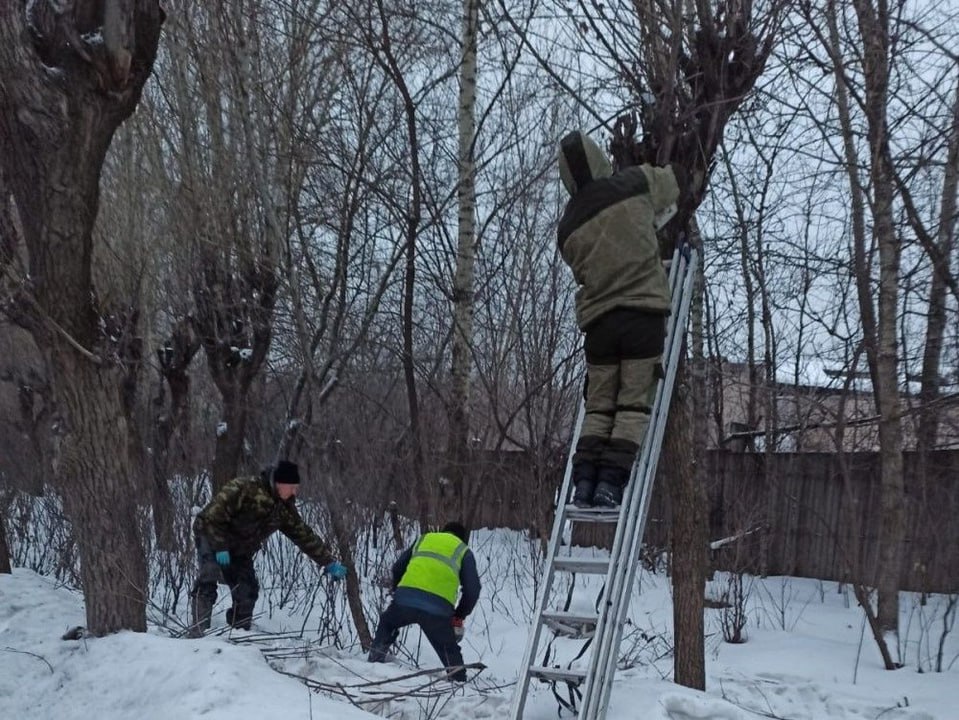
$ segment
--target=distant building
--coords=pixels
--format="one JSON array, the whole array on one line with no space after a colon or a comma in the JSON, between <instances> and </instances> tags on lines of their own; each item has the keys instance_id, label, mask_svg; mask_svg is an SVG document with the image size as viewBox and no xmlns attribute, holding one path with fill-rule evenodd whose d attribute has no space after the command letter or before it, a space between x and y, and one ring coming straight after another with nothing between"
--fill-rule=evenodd
<instances>
[{"instance_id":1,"label":"distant building","mask_svg":"<svg viewBox=\"0 0 959 720\"><path fill-rule=\"evenodd\" d=\"M858 380L846 389L838 379L834 386L766 382L764 367L723 361L709 364L707 372L707 398L710 433L709 448L746 452L763 451L769 441L776 452L878 451L878 413L871 390L862 388L869 383ZM934 449L959 449L959 394L949 387L939 402L939 426ZM920 404L916 395L903 393L901 397L903 444L905 450L915 449Z\"/></svg>"}]
</instances>

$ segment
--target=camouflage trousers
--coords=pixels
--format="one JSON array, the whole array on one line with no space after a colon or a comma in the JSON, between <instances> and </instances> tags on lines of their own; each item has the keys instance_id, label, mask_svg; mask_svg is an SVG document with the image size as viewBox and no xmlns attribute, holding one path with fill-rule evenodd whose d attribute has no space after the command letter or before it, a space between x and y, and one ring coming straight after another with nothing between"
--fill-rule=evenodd
<instances>
[{"instance_id":1,"label":"camouflage trousers","mask_svg":"<svg viewBox=\"0 0 959 720\"><path fill-rule=\"evenodd\" d=\"M196 540L198 567L197 579L191 593L193 604L193 616L194 628L204 631L209 628L212 611L217 599L217 583L222 582L229 586L233 605L227 612L227 622L234 627L249 629L252 623L253 611L259 592L259 585L254 569L253 556L248 554L235 554L231 552L229 565L222 567L216 562L216 555L208 538L203 533L196 533Z\"/></svg>"},{"instance_id":2,"label":"camouflage trousers","mask_svg":"<svg viewBox=\"0 0 959 720\"><path fill-rule=\"evenodd\" d=\"M657 381L662 372L662 356L665 337L665 316L628 308L617 308L603 315L586 328L585 347L587 378L585 396L585 415L574 457L574 466L585 464L601 469L605 467L628 473L647 429Z\"/></svg>"}]
</instances>

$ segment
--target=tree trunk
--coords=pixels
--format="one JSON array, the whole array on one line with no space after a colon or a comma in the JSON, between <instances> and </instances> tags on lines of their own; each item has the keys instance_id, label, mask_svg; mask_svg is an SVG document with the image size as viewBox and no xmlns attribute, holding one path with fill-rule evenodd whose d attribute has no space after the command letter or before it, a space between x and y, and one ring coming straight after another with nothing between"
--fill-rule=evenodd
<instances>
[{"instance_id":1,"label":"tree trunk","mask_svg":"<svg viewBox=\"0 0 959 720\"><path fill-rule=\"evenodd\" d=\"M402 315L403 319L403 347L402 360L409 417L409 452L414 484L418 497L417 506L421 531L426 532L432 515L430 486L426 478L421 422L414 356L413 334L415 325L413 316L416 267L416 238L418 231L418 212L410 218L407 230L407 241ZM414 191L414 204L419 200L418 182Z\"/></svg>"},{"instance_id":2,"label":"tree trunk","mask_svg":"<svg viewBox=\"0 0 959 720\"><path fill-rule=\"evenodd\" d=\"M191 318L185 317L179 319L172 329L170 336L161 348L157 350L157 357L160 368L160 386L153 404L162 410L157 415L154 423L152 504L154 529L158 548L165 551L174 551L178 548L174 530L174 511L169 482L176 467L170 457L172 445L190 434L190 422L189 405L191 383L188 368L200 346L199 338L193 330ZM169 405L164 407L165 389L168 385L170 398Z\"/></svg>"},{"instance_id":3,"label":"tree trunk","mask_svg":"<svg viewBox=\"0 0 959 720\"><path fill-rule=\"evenodd\" d=\"M477 52L478 0L463 0L462 35L458 114L458 235L456 267L453 283L453 319L449 456L452 475L453 506L459 508L459 515L470 527L472 511L469 500L473 495L469 486L470 470L470 377L472 369L472 345L474 306L474 274L476 243L475 212L475 171L474 158Z\"/></svg>"},{"instance_id":4,"label":"tree trunk","mask_svg":"<svg viewBox=\"0 0 959 720\"><path fill-rule=\"evenodd\" d=\"M87 617L87 626L95 635L119 629L146 631L145 606L148 589L148 575L138 527L138 495L125 446L116 439L128 437L128 420L118 402L115 374L95 367L70 349L65 356L56 357L55 365L62 405L70 419L71 429L61 445L59 475L66 513L73 521L73 531L78 541Z\"/></svg>"},{"instance_id":5,"label":"tree trunk","mask_svg":"<svg viewBox=\"0 0 959 720\"><path fill-rule=\"evenodd\" d=\"M223 416L221 420L224 425L217 428L217 435L212 470L213 491L216 492L237 475L242 452L247 420L246 393L223 393Z\"/></svg>"},{"instance_id":6,"label":"tree trunk","mask_svg":"<svg viewBox=\"0 0 959 720\"><path fill-rule=\"evenodd\" d=\"M694 443L690 377L682 364L676 382L666 432L661 467L668 468L666 475L671 508L671 567L673 587L674 623L674 682L695 689L705 690L705 659L704 610L706 543L704 500L691 450Z\"/></svg>"},{"instance_id":7,"label":"tree trunk","mask_svg":"<svg viewBox=\"0 0 959 720\"><path fill-rule=\"evenodd\" d=\"M12 572L10 553L7 539L5 519L4 520L5 511L0 513L0 574L11 574Z\"/></svg>"},{"instance_id":8,"label":"tree trunk","mask_svg":"<svg viewBox=\"0 0 959 720\"><path fill-rule=\"evenodd\" d=\"M853 232L853 266L865 349L879 421L880 466L880 507L879 556L876 568L876 587L878 591L878 624L884 634L879 645L887 669L894 669L898 663L888 661L898 649L898 589L901 570L901 545L904 533L901 420L897 370L897 333L899 249L893 222L893 196L894 182L888 140L886 109L888 90L888 18L883 10L879 15L866 0L855 0L854 6L865 51L862 55L863 71L866 89L864 102L868 131L870 185L874 194L870 206L880 266L878 312L874 309L872 282L873 259L867 249L866 210L868 197L858 169L860 164L850 106L848 83L841 54L839 27L842 17L835 2L829 2L826 9L827 38L822 40L834 66L837 110L841 128L847 175L850 183Z\"/></svg>"},{"instance_id":9,"label":"tree trunk","mask_svg":"<svg viewBox=\"0 0 959 720\"><path fill-rule=\"evenodd\" d=\"M889 20L884 3L880 2L878 10L865 0L856 0L855 7L864 44L863 65L866 93L865 107L871 163L870 172L874 195L872 208L875 234L879 253L879 308L875 353L869 359L874 368L875 392L880 417L879 434L881 470L881 520L878 583L878 618L881 629L893 638L893 646L898 652L899 606L898 594L902 562L902 546L905 530L902 434L898 377L898 292L900 261L900 249L893 218L893 204L895 183L889 146L886 115L889 74Z\"/></svg>"},{"instance_id":10,"label":"tree trunk","mask_svg":"<svg viewBox=\"0 0 959 720\"><path fill-rule=\"evenodd\" d=\"M356 572L350 572L345 579L346 591L348 605L361 648L367 650L372 644L372 637L363 607L360 589L360 579ZM335 543L339 560L349 568L356 569L355 558L353 551L354 544L350 540L350 536L345 526L337 520L336 516L331 516L331 523L334 531Z\"/></svg>"},{"instance_id":11,"label":"tree trunk","mask_svg":"<svg viewBox=\"0 0 959 720\"><path fill-rule=\"evenodd\" d=\"M131 481L129 407L131 380L139 361L140 340L135 336L135 312L128 307L101 308L92 279L93 226L97 214L99 174L114 131L134 110L155 59L163 14L156 0L135 0L124 14L106 13L104 28L96 28L100 16L93 0L76 0L73 16L57 16L55 6L41 0L25 8L23 3L0 4L0 139L0 160L19 209L30 266L20 300L31 309L30 329L49 367L54 400L62 419L54 478L78 542L88 630L97 636L122 629L145 630L146 567L137 522L138 488ZM105 42L102 47L85 45L82 36L101 29ZM65 41L64 34L79 39L79 44Z\"/></svg>"},{"instance_id":12,"label":"tree trunk","mask_svg":"<svg viewBox=\"0 0 959 720\"><path fill-rule=\"evenodd\" d=\"M705 636L704 607L708 533L703 471L707 437L705 397L705 369L703 324L704 264L701 257L696 273L689 316L692 344L692 365L688 369L683 358L680 362L666 432L663 463L670 469L668 478L671 509L673 601L674 605L674 682L701 690L705 690ZM690 224L695 246L702 247L696 223L693 219Z\"/></svg>"},{"instance_id":13,"label":"tree trunk","mask_svg":"<svg viewBox=\"0 0 959 720\"><path fill-rule=\"evenodd\" d=\"M417 268L417 245L423 209L423 182L419 154L420 145L417 124L417 106L392 50L392 45L388 42L382 47L382 57L378 56L378 61L393 81L402 99L409 148L410 168L410 194L409 207L406 214L402 318L403 347L402 360L409 419L409 442L413 477L418 495L418 511L421 532L426 532L433 519L432 496L434 491L426 475L424 446L414 350L414 332L416 325L414 317ZM378 3L378 10L383 27L387 27L387 12L382 3Z\"/></svg>"},{"instance_id":14,"label":"tree trunk","mask_svg":"<svg viewBox=\"0 0 959 720\"><path fill-rule=\"evenodd\" d=\"M940 396L940 378L942 353L946 341L947 295L947 283L941 272L934 272L929 292L929 306L919 392L920 411L917 438L917 448L920 452L920 459L924 469L927 453L938 445L939 411L935 404ZM948 141L947 158L945 163L936 244L945 263L945 274L951 274L951 263L955 251L957 214L957 190L959 186L959 86L957 86Z\"/></svg>"}]
</instances>

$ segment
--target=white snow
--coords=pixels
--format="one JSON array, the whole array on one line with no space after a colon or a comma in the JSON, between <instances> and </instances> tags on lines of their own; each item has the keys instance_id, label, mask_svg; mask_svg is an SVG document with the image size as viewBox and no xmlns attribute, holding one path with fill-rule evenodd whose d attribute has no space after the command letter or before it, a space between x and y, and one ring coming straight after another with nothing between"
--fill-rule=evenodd
<instances>
[{"instance_id":1,"label":"white snow","mask_svg":"<svg viewBox=\"0 0 959 720\"><path fill-rule=\"evenodd\" d=\"M228 422L220 420L217 424L216 429L216 433L217 437L220 437L227 433L228 429Z\"/></svg>"},{"instance_id":2,"label":"white snow","mask_svg":"<svg viewBox=\"0 0 959 720\"><path fill-rule=\"evenodd\" d=\"M203 717L212 720L235 720L246 717L261 720L292 720L299 718L357 720L373 717L343 703L314 694L298 681L271 670L258 649L212 638L197 640L174 639L151 632L145 634L128 632L107 637L65 641L59 638L68 628L85 623L81 597L30 571L15 569L13 576L0 576L0 718L7 720L174 720Z\"/></svg>"},{"instance_id":3,"label":"white snow","mask_svg":"<svg viewBox=\"0 0 959 720\"><path fill-rule=\"evenodd\" d=\"M509 718L511 696L525 647L536 563L534 545L515 532L475 532L472 544L484 581L483 599L468 622L463 654L467 662L482 662L488 667L460 688L428 674L403 679L419 667L436 668L437 661L417 630L407 632L395 663L369 665L358 646L336 650L318 639L318 618L332 593L341 600L343 588L326 584L301 614L284 614L261 597L253 633L215 634L199 640L173 639L164 628L151 625L149 632L67 641L59 639L68 628L85 623L80 595L24 568L0 577L0 718L21 720L155 720L199 718L277 720L355 720L371 716L329 691L339 685L356 700L379 716L397 720ZM707 693L693 691L671 684L672 612L668 577L642 571L621 648L625 667L617 673L607 720L751 720L768 717L795 720L948 720L959 718L959 640L951 633L945 638L944 672L933 672L947 597L934 595L922 606L917 596L903 592L901 640L906 668L887 673L852 596L832 582L778 577L748 580L747 642L735 646L722 641L720 609L707 609ZM551 720L557 717L557 703L546 685L533 685L525 720ZM589 610L599 589L598 579L577 578L571 611ZM559 640L553 645L558 657L572 660L583 641ZM363 578L368 608L377 605L373 577ZM316 692L278 670L309 678L327 690ZM726 586L726 577L718 576L707 589L709 597L718 597ZM223 631L226 601L221 600L214 615L214 630Z\"/></svg>"}]
</instances>

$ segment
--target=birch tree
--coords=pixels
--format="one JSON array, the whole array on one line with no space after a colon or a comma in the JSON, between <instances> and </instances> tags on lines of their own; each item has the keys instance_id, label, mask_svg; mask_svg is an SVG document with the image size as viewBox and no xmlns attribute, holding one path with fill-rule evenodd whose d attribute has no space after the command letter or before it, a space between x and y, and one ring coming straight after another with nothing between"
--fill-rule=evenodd
<instances>
[{"instance_id":1,"label":"birch tree","mask_svg":"<svg viewBox=\"0 0 959 720\"><path fill-rule=\"evenodd\" d=\"M459 508L458 517L465 517L468 511L466 498L469 494L464 486L467 482L470 444L470 412L474 302L473 294L476 234L475 223L476 202L474 153L476 124L477 44L479 0L463 0L461 33L462 53L459 70L457 182L458 222L456 268L453 284L453 321L449 455L453 475L453 501Z\"/></svg>"}]
</instances>

